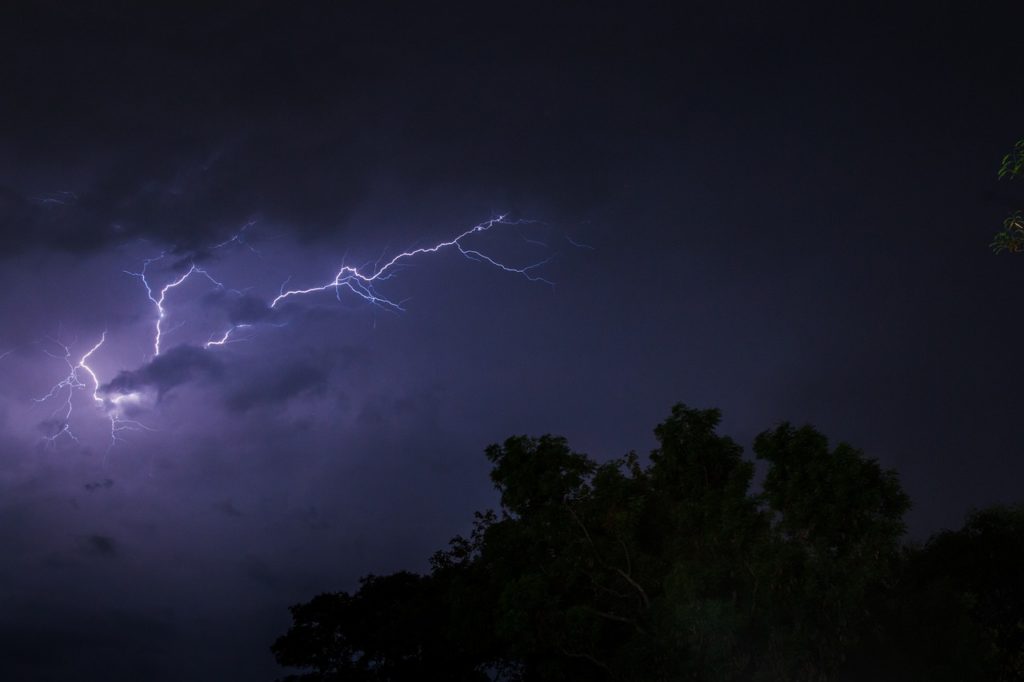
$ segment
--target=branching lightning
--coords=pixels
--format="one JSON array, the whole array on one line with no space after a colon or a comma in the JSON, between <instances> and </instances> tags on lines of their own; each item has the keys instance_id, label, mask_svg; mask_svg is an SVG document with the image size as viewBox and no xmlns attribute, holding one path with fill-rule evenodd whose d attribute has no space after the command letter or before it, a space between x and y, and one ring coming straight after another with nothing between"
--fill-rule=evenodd
<instances>
[{"instance_id":1,"label":"branching lightning","mask_svg":"<svg viewBox=\"0 0 1024 682\"><path fill-rule=\"evenodd\" d=\"M341 301L342 291L348 291L363 301L391 311L404 311L404 301L396 301L378 291L379 285L393 278L416 257L453 249L466 258L527 279L553 286L551 281L537 274L537 270L552 260L553 256L521 267L510 265L466 243L500 225L526 225L535 221L509 219L505 214L475 225L452 238L431 245L404 251L386 260L383 255L371 266L355 267L343 263L331 280L303 288L285 289L293 277L287 277L274 298L265 305L272 311L300 297L330 292ZM60 404L50 417L60 421L56 431L44 438L52 444L65 437L80 442L71 427L73 397L77 391L91 389L91 396L97 408L104 412L110 423L110 448L120 440L119 434L125 430L148 429L143 423L123 417L123 408L141 398L136 392L110 395L89 361L105 343L108 334L104 330L98 342L76 360L72 356L72 347L54 339L50 340L64 351L62 356L46 351L49 356L65 361L68 373L36 402L60 399ZM151 266L168 256L166 252L144 260L139 271L123 271L141 282L147 298L153 307L152 358L160 357L166 336L186 322L181 321L170 329L166 327L169 294L195 276L206 279L214 288L242 294L239 290L230 289L193 261L188 263L188 268L160 286L154 284ZM244 340L236 332L262 324L282 326L266 320L234 324L220 334L213 333L202 347L211 350ZM260 255L245 239L244 234L255 222L250 221L232 237L213 246L209 250L241 245ZM569 240L574 246L591 248ZM1 360L14 350L0 354ZM525 240L538 245L545 245L535 240Z\"/></svg>"},{"instance_id":2,"label":"branching lightning","mask_svg":"<svg viewBox=\"0 0 1024 682\"><path fill-rule=\"evenodd\" d=\"M594 246L576 241L567 235L566 234L565 238L571 245L577 248L589 250L596 250Z\"/></svg>"},{"instance_id":3,"label":"branching lightning","mask_svg":"<svg viewBox=\"0 0 1024 682\"><path fill-rule=\"evenodd\" d=\"M167 314L163 304L169 291L181 285L195 273L205 277L218 288L223 288L222 284L216 280L206 271L193 263L187 271L176 279L163 286L160 290L159 296L154 296L153 289L147 278L147 270L149 265L162 259L167 254L163 253L158 256L144 261L142 269L138 272L124 271L128 274L138 278L142 282L147 294L148 299L153 303L156 309L156 317L154 337L154 357L160 355L161 342L164 332L162 326Z\"/></svg>"},{"instance_id":4,"label":"branching lightning","mask_svg":"<svg viewBox=\"0 0 1024 682\"><path fill-rule=\"evenodd\" d=\"M440 242L432 246L419 248L400 253L381 265L377 264L367 275L354 266L342 265L332 280L323 284L301 289L284 290L283 286L278 296L271 301L270 308L276 308L279 303L291 297L313 294L333 290L338 296L341 289L346 289L372 304L401 311L402 305L378 294L374 285L390 278L402 263L419 255L436 253L443 250L454 248L466 258L488 264L507 272L520 275L533 282L542 282L553 286L552 282L542 277L532 274L532 271L550 262L552 257L524 267L516 268L500 262L478 250L466 248L462 242L473 235L486 232L496 225L521 225L531 221L510 220L503 214L470 228L452 239Z\"/></svg>"},{"instance_id":5,"label":"branching lightning","mask_svg":"<svg viewBox=\"0 0 1024 682\"><path fill-rule=\"evenodd\" d=\"M253 253L259 256L261 255L253 246L246 241L245 232L256 224L256 220L251 220L240 228L238 232L228 239L221 242L210 247L211 251L223 248L235 244L239 244L243 245Z\"/></svg>"},{"instance_id":6,"label":"branching lightning","mask_svg":"<svg viewBox=\"0 0 1024 682\"><path fill-rule=\"evenodd\" d=\"M204 345L204 348L208 349L215 346L223 346L232 343L239 341L237 339L233 341L230 338L234 331L241 329L248 328L252 326L251 324L239 324L231 327L218 338L211 337Z\"/></svg>"},{"instance_id":7,"label":"branching lightning","mask_svg":"<svg viewBox=\"0 0 1024 682\"><path fill-rule=\"evenodd\" d=\"M126 394L104 399L100 392L101 383L94 369L88 365L88 360L105 344L107 332L101 334L100 340L76 361L72 359L71 347L54 339L50 339L64 351L62 356L43 350L47 355L64 361L68 368L68 374L52 387L47 394L34 400L41 403L63 395L63 401L51 414L51 418L60 418L59 428L53 433L43 438L52 445L65 436L76 443L81 441L71 428L70 421L73 410L73 396L77 390L87 390L89 385L82 379L85 374L92 386L91 396L96 404L105 412L110 424L110 448L120 440L119 434L125 430L152 429L135 420L126 419L121 416L121 403L136 399L135 394Z\"/></svg>"}]
</instances>

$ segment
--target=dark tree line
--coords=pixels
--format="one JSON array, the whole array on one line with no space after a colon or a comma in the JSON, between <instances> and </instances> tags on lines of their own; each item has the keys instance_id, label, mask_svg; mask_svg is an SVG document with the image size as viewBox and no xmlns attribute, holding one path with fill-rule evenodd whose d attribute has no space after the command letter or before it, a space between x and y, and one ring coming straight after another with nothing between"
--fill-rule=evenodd
<instances>
[{"instance_id":1,"label":"dark tree line","mask_svg":"<svg viewBox=\"0 0 1024 682\"><path fill-rule=\"evenodd\" d=\"M757 437L753 453L768 466L761 493L750 492L754 468L734 441L717 433L720 412L678 406L655 431L660 444L644 463L636 454L601 464L570 449L564 439L515 437L487 449L492 479L501 494L501 511L477 513L473 531L434 555L428 576L406 572L364 578L356 593L329 593L292 607L293 625L272 647L279 664L303 670L288 681L407 681L732 680L1024 680L1024 506L973 513L962 530L938 534L923 546L905 546L903 516L910 504L894 473L845 443L833 448L814 428L782 425Z\"/></svg>"}]
</instances>

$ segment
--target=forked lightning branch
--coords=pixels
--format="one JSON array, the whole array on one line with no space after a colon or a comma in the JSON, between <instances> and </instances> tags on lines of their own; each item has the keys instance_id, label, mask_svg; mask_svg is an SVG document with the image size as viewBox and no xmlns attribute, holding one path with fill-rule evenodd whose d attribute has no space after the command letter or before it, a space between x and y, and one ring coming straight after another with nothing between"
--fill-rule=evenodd
<instances>
[{"instance_id":1,"label":"forked lightning branch","mask_svg":"<svg viewBox=\"0 0 1024 682\"><path fill-rule=\"evenodd\" d=\"M342 264L331 278L302 288L285 288L295 277L288 277L276 296L265 305L272 311L296 299L329 293L341 300L343 296L352 296L375 306L392 311L404 311L403 304L391 298L379 288L395 276L407 261L445 251L454 251L469 259L534 282L553 284L536 272L552 260L551 256L524 266L511 265L486 253L478 243L485 234L495 228L528 224L533 222L499 215L473 226L449 239L427 246L404 251L381 263L360 267ZM90 362L108 340L106 330L85 352L76 357L72 349L74 342L66 344L61 339L50 339L52 346L61 350L60 354L47 350L47 354L64 362L68 371L46 394L35 399L39 403L59 403L51 414L51 428L44 441L54 443L64 439L80 442L72 426L75 395L85 390L90 396L93 415L102 414L109 423L109 449L119 441L123 432L150 428L141 422L126 416L126 410L141 400L138 392L118 390L105 385ZM225 285L205 268L192 261L182 271L164 282L154 282L150 267L166 257L166 253L144 260L138 271L124 271L139 281L152 308L152 361L165 351L165 338L175 327L167 328L169 298L177 288L194 278L204 278L212 288L226 290ZM235 332L262 324L256 321L231 325L212 336L202 347L211 352L235 340ZM216 245L214 249L245 242L240 235L253 224L249 223L235 236Z\"/></svg>"}]
</instances>

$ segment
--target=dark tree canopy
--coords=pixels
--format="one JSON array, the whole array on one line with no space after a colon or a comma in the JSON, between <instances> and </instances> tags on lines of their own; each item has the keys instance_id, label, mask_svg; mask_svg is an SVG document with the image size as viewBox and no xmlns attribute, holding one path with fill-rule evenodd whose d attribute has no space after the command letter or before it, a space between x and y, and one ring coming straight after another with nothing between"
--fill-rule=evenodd
<instances>
[{"instance_id":1,"label":"dark tree canopy","mask_svg":"<svg viewBox=\"0 0 1024 682\"><path fill-rule=\"evenodd\" d=\"M903 547L903 516L910 504L895 474L846 443L834 447L814 428L783 424L756 437L753 453L768 466L761 491L753 492L754 465L733 440L718 433L720 412L677 405L655 431L659 445L645 460L633 453L601 464L571 449L563 438L516 436L486 449L502 510L477 514L470 537L457 537L433 558L429 575L367 576L355 593L324 594L292 608L293 625L272 647L279 663L303 670L288 681L514 680L519 681L617 680L642 682L701 680L1024 679L1024 581L1017 580L1024 553L1024 507L977 512L962 531L942 533L922 548Z\"/></svg>"}]
</instances>

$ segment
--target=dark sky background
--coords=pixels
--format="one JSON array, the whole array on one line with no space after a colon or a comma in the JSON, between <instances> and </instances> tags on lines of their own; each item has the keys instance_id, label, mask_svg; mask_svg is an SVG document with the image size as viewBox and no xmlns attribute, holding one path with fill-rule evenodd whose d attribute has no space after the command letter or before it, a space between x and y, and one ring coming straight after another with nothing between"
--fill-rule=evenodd
<instances>
[{"instance_id":1,"label":"dark sky background","mask_svg":"<svg viewBox=\"0 0 1024 682\"><path fill-rule=\"evenodd\" d=\"M986 246L1008 211L1024 205L1022 188L995 179L999 160L1024 133L1022 18L944 1L902 9L866 2L847 9L746 2L668 3L643 7L569 3L400 6L387 3L234 3L194 10L135 3L5 3L0 24L0 680L272 680L279 672L267 647L289 625L288 606L323 591L353 588L364 573L426 568L429 554L469 525L472 511L496 504L482 448L513 434L556 432L599 460L654 447L652 429L677 401L724 411L723 430L744 444L782 419L811 424L898 469L915 505L908 520L914 539L960 523L969 507L1021 500L1022 314L1023 259L993 256ZM473 238L472 247L519 267L552 256L539 272L554 288L445 252L420 257L379 288L407 309L393 314L346 294L302 297L270 315L265 307L290 275L289 287L322 285L342 263L361 264L445 239L505 211L534 224L503 226ZM109 422L88 387L73 393L70 437L46 440L64 426L61 397L35 403L68 373L60 343L79 358L107 331L107 341L88 361L100 380L136 391L116 412L145 424L108 450ZM227 288L196 277L169 293L163 355L152 358L154 309L134 271L163 252L147 273L161 287L197 262ZM255 322L235 344L204 350L203 343L237 321Z\"/></svg>"}]
</instances>

